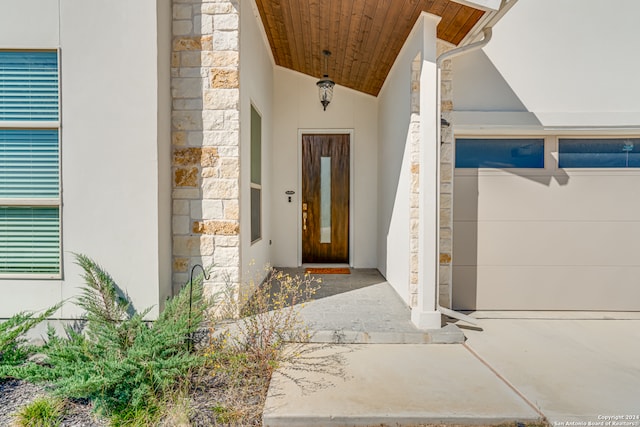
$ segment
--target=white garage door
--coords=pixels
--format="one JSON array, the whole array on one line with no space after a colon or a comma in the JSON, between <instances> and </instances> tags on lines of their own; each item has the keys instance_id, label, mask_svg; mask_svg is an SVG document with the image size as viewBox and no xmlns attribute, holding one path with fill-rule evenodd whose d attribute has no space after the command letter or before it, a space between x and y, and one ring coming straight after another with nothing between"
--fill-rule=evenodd
<instances>
[{"instance_id":1,"label":"white garage door","mask_svg":"<svg viewBox=\"0 0 640 427\"><path fill-rule=\"evenodd\" d=\"M589 310L640 311L640 138L627 138L511 137L507 138L458 138L456 142L456 164L454 191L453 306L460 310Z\"/></svg>"}]
</instances>

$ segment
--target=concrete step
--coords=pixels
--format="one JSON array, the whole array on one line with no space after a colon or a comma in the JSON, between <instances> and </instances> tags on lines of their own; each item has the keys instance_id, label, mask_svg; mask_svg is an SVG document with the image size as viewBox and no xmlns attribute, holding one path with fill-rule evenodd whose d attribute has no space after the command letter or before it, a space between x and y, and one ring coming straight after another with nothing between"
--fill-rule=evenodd
<instances>
[{"instance_id":1,"label":"concrete step","mask_svg":"<svg viewBox=\"0 0 640 427\"><path fill-rule=\"evenodd\" d=\"M341 344L459 344L464 342L465 338L463 332L455 324L450 324L440 329L434 330L410 332L398 331L357 331L340 329L330 330L313 330L309 342L316 343Z\"/></svg>"}]
</instances>

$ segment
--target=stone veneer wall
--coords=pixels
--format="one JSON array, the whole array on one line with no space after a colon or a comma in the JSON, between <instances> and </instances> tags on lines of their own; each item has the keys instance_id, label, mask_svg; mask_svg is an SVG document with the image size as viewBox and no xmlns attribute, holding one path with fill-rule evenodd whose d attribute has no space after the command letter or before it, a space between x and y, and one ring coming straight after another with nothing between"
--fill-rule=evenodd
<instances>
[{"instance_id":1,"label":"stone veneer wall","mask_svg":"<svg viewBox=\"0 0 640 427\"><path fill-rule=\"evenodd\" d=\"M410 307L416 307L418 300L418 281L419 259L419 205L420 201L419 186L420 158L420 148L421 144L420 131L420 90L421 56L419 55L412 61L411 74L411 112L409 132L410 136L411 175L410 202L410 269L409 302Z\"/></svg>"},{"instance_id":2,"label":"stone veneer wall","mask_svg":"<svg viewBox=\"0 0 640 427\"><path fill-rule=\"evenodd\" d=\"M240 263L239 232L239 152L239 1L217 0L173 0L171 79L172 113L173 231L173 281L174 291L188 281L192 266L199 262L211 270L211 280L206 283L207 292L211 293L223 285L238 286Z\"/></svg>"},{"instance_id":3,"label":"stone veneer wall","mask_svg":"<svg viewBox=\"0 0 640 427\"><path fill-rule=\"evenodd\" d=\"M440 186L440 211L439 298L440 305L451 308L452 256L452 235L453 231L452 208L453 184L453 135L451 127L442 126L441 131ZM420 80L421 58L417 57L412 63L411 78L411 111L410 128L411 178L410 201L410 277L409 292L410 298L409 305L414 308L417 304L419 253L419 194L420 150L421 146L420 135ZM451 123L451 113L453 109L452 94L452 67L450 59L442 63L441 78L441 116ZM438 40L438 55L450 50L452 46Z\"/></svg>"},{"instance_id":4,"label":"stone veneer wall","mask_svg":"<svg viewBox=\"0 0 640 427\"><path fill-rule=\"evenodd\" d=\"M440 305L451 308L452 259L453 255L452 249L453 233L453 174L454 170L453 157L453 142L452 119L453 104L452 81L452 60L444 60L441 69L441 117L448 121L452 125L441 127L440 188L440 255L439 278L439 297ZM439 55L455 47L438 39L437 48L437 54Z\"/></svg>"}]
</instances>

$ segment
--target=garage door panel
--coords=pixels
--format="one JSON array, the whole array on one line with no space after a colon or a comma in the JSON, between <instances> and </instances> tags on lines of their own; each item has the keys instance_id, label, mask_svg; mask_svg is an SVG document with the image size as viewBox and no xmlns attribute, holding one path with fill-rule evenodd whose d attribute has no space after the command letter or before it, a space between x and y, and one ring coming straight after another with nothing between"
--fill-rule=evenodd
<instances>
[{"instance_id":1,"label":"garage door panel","mask_svg":"<svg viewBox=\"0 0 640 427\"><path fill-rule=\"evenodd\" d=\"M453 217L454 221L476 221L478 217L478 176L454 176L454 182L453 203L454 207L453 212Z\"/></svg>"},{"instance_id":2,"label":"garage door panel","mask_svg":"<svg viewBox=\"0 0 640 427\"><path fill-rule=\"evenodd\" d=\"M465 267L453 266L453 307L459 310L585 310L640 311L640 286L637 281L640 276L640 266L611 267L595 266L589 267L543 266L527 267L503 267L495 266Z\"/></svg>"},{"instance_id":3,"label":"garage door panel","mask_svg":"<svg viewBox=\"0 0 640 427\"><path fill-rule=\"evenodd\" d=\"M492 174L476 176L456 175L454 182L454 220L463 221L529 220L550 221L634 221L640 217L640 197L634 197L640 185L640 175L636 171L626 172L602 172L594 175L593 172L576 172L570 171L562 175L550 176L519 176L505 172L496 172Z\"/></svg>"},{"instance_id":4,"label":"garage door panel","mask_svg":"<svg viewBox=\"0 0 640 427\"><path fill-rule=\"evenodd\" d=\"M564 266L581 266L604 265L613 266L640 265L640 222L578 222L505 221L501 222L454 222L454 264L460 266L478 265L483 266Z\"/></svg>"},{"instance_id":5,"label":"garage door panel","mask_svg":"<svg viewBox=\"0 0 640 427\"><path fill-rule=\"evenodd\" d=\"M477 267L473 266L458 266L454 264L452 271L452 307L457 310L477 310Z\"/></svg>"},{"instance_id":6,"label":"garage door panel","mask_svg":"<svg viewBox=\"0 0 640 427\"><path fill-rule=\"evenodd\" d=\"M478 235L478 222L454 222L453 245L453 258L454 265L468 266L477 264L478 247L478 243L477 239Z\"/></svg>"}]
</instances>

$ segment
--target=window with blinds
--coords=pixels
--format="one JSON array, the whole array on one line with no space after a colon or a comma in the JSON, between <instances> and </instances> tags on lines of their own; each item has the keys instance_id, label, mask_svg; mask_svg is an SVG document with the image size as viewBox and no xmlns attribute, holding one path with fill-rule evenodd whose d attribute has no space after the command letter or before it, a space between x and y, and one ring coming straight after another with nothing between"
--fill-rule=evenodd
<instances>
[{"instance_id":1,"label":"window with blinds","mask_svg":"<svg viewBox=\"0 0 640 427\"><path fill-rule=\"evenodd\" d=\"M37 51L26 52L12 51L0 52L0 120L9 121L58 121L58 96L59 91L58 76L58 55L56 51L41 52Z\"/></svg>"},{"instance_id":2,"label":"window with blinds","mask_svg":"<svg viewBox=\"0 0 640 427\"><path fill-rule=\"evenodd\" d=\"M0 276L16 276L59 277L61 260L60 208L59 76L57 51L0 51Z\"/></svg>"}]
</instances>

